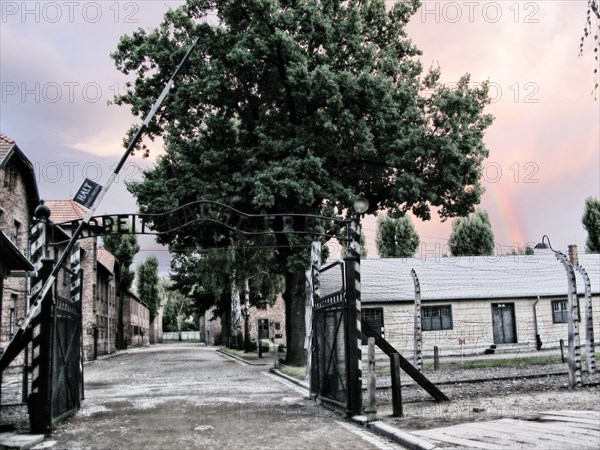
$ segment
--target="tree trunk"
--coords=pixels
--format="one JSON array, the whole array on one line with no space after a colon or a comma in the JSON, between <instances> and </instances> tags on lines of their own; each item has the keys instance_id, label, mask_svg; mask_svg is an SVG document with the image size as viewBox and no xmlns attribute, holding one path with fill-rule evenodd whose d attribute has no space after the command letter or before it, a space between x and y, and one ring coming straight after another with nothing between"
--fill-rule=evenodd
<instances>
[{"instance_id":1,"label":"tree trunk","mask_svg":"<svg viewBox=\"0 0 600 450\"><path fill-rule=\"evenodd\" d=\"M305 323L305 273L301 271L297 272L286 272L285 278L286 284L286 289L284 295L285 305L287 353L285 364L293 366L304 366L307 359L304 344L306 334Z\"/></svg>"},{"instance_id":2,"label":"tree trunk","mask_svg":"<svg viewBox=\"0 0 600 450\"><path fill-rule=\"evenodd\" d=\"M231 347L237 349L241 349L243 344L242 327L242 317L241 310L240 293L237 287L234 282L232 282L231 289Z\"/></svg>"},{"instance_id":3,"label":"tree trunk","mask_svg":"<svg viewBox=\"0 0 600 450\"><path fill-rule=\"evenodd\" d=\"M245 281L244 302L245 300L244 307L242 313L244 320L244 348L245 352L250 352L251 343L250 334L250 314L249 310L250 306L249 287L249 281L247 278Z\"/></svg>"}]
</instances>

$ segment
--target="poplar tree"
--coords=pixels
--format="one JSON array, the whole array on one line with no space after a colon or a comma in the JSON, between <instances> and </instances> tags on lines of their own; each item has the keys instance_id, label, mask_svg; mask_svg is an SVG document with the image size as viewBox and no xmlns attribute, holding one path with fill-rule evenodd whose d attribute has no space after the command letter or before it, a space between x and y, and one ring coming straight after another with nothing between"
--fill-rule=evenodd
<instances>
[{"instance_id":1,"label":"poplar tree","mask_svg":"<svg viewBox=\"0 0 600 450\"><path fill-rule=\"evenodd\" d=\"M593 253L600 253L600 200L591 196L585 200L585 210L582 219L583 225L587 232L586 247L586 252Z\"/></svg>"},{"instance_id":2,"label":"poplar tree","mask_svg":"<svg viewBox=\"0 0 600 450\"><path fill-rule=\"evenodd\" d=\"M378 218L377 223L377 230L376 243L379 254L382 258L391 257L413 257L420 243L420 238L409 216L404 216L397 219L392 218L385 214L381 214Z\"/></svg>"},{"instance_id":3,"label":"poplar tree","mask_svg":"<svg viewBox=\"0 0 600 450\"><path fill-rule=\"evenodd\" d=\"M115 256L115 281L118 304L117 331L116 348L121 349L126 348L124 329L124 309L125 295L131 288L133 284L135 276L135 272L130 269L133 260L139 249L136 235L130 234L113 234L102 237L104 248L110 252Z\"/></svg>"},{"instance_id":4,"label":"poplar tree","mask_svg":"<svg viewBox=\"0 0 600 450\"><path fill-rule=\"evenodd\" d=\"M137 293L139 298L148 306L150 314L150 321L154 320L160 308L159 283L158 268L158 259L153 255L149 255L137 268Z\"/></svg>"},{"instance_id":5,"label":"poplar tree","mask_svg":"<svg viewBox=\"0 0 600 450\"><path fill-rule=\"evenodd\" d=\"M466 217L455 219L452 224L452 232L449 241L449 247L453 256L489 256L493 255L495 245L491 222L486 211L482 210L478 210Z\"/></svg>"}]
</instances>

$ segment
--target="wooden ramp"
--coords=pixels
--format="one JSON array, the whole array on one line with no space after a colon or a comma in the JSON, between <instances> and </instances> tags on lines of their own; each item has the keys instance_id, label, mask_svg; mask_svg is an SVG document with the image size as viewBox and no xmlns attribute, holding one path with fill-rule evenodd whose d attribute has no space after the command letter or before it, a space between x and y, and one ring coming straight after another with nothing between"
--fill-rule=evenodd
<instances>
[{"instance_id":1,"label":"wooden ramp","mask_svg":"<svg viewBox=\"0 0 600 450\"><path fill-rule=\"evenodd\" d=\"M480 449L572 449L600 449L600 412L594 411L547 411L539 414L537 420L518 420L506 418L494 421L466 423L440 428L412 432L410 433L425 439L438 447L451 448Z\"/></svg>"}]
</instances>

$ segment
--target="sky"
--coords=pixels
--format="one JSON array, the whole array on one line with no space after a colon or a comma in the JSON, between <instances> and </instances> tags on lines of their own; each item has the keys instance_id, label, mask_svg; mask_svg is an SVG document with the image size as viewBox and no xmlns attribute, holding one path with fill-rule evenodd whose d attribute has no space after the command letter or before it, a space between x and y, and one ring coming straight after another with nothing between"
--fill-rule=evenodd
<instances>
[{"instance_id":1,"label":"sky","mask_svg":"<svg viewBox=\"0 0 600 450\"><path fill-rule=\"evenodd\" d=\"M468 72L473 83L490 82L492 102L487 111L496 117L484 140L491 153L484 164L483 183L486 190L480 206L490 214L498 252L540 242L543 235L548 235L554 248L565 250L568 244L577 244L583 252L586 234L581 222L586 196L600 197L600 102L593 99L594 63L592 40L586 41L583 56L579 56L579 44L585 24L586 1L425 1L408 26L408 35L424 53L420 58L426 68L439 65L443 82L451 85ZM12 138L34 164L42 199L71 199L86 177L104 185L123 151L122 142L128 127L141 122L130 114L128 108L107 104L129 79L117 71L109 54L115 50L120 37L137 29L157 27L165 11L183 3L179 1L4 1L0 2L0 132ZM136 212L135 199L126 191L123 180L141 180L142 169L149 168L162 149L156 144L149 159L131 156L118 179L99 206L96 214ZM417 253L445 252L452 225L435 217L429 222L413 220L423 242ZM161 274L168 271L169 254L149 236L140 236L140 261L153 252L159 258ZM363 219L369 257L375 257L375 217Z\"/></svg>"}]
</instances>

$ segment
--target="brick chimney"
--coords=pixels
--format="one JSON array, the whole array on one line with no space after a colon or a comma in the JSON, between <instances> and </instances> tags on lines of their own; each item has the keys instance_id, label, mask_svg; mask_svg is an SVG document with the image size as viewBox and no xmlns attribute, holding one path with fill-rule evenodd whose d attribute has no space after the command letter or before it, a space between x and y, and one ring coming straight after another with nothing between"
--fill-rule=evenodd
<instances>
[{"instance_id":1,"label":"brick chimney","mask_svg":"<svg viewBox=\"0 0 600 450\"><path fill-rule=\"evenodd\" d=\"M579 266L578 257L577 245L573 244L568 246L568 254L569 260L573 266Z\"/></svg>"}]
</instances>

